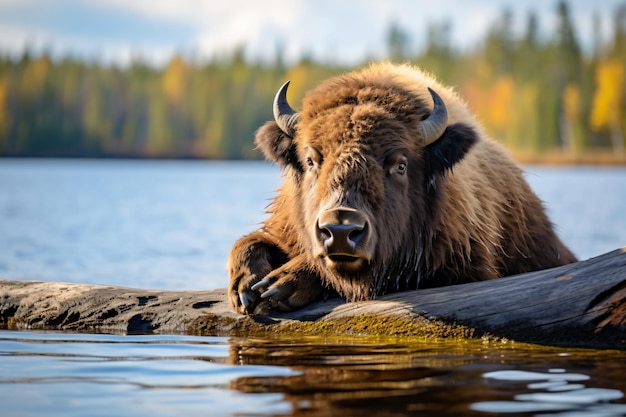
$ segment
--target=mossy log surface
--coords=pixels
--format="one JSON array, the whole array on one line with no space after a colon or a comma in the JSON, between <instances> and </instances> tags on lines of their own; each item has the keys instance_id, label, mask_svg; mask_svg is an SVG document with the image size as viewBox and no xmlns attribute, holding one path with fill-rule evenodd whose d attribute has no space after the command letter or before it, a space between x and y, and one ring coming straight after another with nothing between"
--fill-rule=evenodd
<instances>
[{"instance_id":1,"label":"mossy log surface","mask_svg":"<svg viewBox=\"0 0 626 417\"><path fill-rule=\"evenodd\" d=\"M591 259L553 269L494 280L441 288L390 294L372 301L349 303L336 299L316 303L304 309L288 313L249 317L232 312L228 303L225 289L201 291L164 291L81 284L0 280L0 328L63 330L94 332L157 333L185 333L211 335L355 335L441 337L492 337L512 339L518 341L567 346L626 349L626 247Z\"/></svg>"}]
</instances>

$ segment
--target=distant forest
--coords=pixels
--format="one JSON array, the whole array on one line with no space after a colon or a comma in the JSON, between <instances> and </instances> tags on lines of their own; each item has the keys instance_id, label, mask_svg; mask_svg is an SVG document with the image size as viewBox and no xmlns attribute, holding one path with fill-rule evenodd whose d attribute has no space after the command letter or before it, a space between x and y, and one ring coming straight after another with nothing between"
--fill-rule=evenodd
<instances>
[{"instance_id":1,"label":"distant forest","mask_svg":"<svg viewBox=\"0 0 626 417\"><path fill-rule=\"evenodd\" d=\"M261 158L253 143L254 130L271 117L271 105L274 94L284 80L291 79L290 102L297 108L304 93L325 78L353 69L304 57L296 64L286 65L279 56L273 63L245 60L243 47L224 57L200 61L177 54L161 69L138 60L125 67L88 62L68 56L54 60L46 53L35 54L27 50L19 57L0 56L0 156L122 157L246 159ZM515 153L536 154L555 151L578 156L596 152L624 156L626 124L626 3L614 11L610 39L602 42L599 20L591 15L595 30L592 50L583 52L566 2L560 2L555 10L557 30L548 36L539 36L538 17L532 13L527 16L525 29L520 36L512 33L513 14L504 11L482 41L469 51L459 51L450 41L450 24L432 24L425 32L427 46L419 53L411 52L408 31L395 24L390 26L386 40L389 61L414 63L436 75L442 82L456 87L492 137L499 140Z\"/></svg>"}]
</instances>

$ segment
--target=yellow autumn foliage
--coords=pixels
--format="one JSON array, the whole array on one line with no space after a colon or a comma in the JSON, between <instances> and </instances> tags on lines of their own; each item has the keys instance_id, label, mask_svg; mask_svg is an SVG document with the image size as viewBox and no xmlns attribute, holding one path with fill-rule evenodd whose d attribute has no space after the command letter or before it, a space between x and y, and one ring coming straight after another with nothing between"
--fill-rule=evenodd
<instances>
[{"instance_id":1,"label":"yellow autumn foliage","mask_svg":"<svg viewBox=\"0 0 626 417\"><path fill-rule=\"evenodd\" d=\"M596 71L596 89L593 97L592 108L590 116L590 125L593 130L598 131L610 127L612 123L617 123L622 105L622 96L624 88L624 64L618 61L614 59L603 61L599 63Z\"/></svg>"},{"instance_id":2,"label":"yellow autumn foliage","mask_svg":"<svg viewBox=\"0 0 626 417\"><path fill-rule=\"evenodd\" d=\"M7 84L6 79L0 77L0 147L3 144L8 122L9 112L7 108Z\"/></svg>"},{"instance_id":3,"label":"yellow autumn foliage","mask_svg":"<svg viewBox=\"0 0 626 417\"><path fill-rule=\"evenodd\" d=\"M162 87L168 100L174 103L179 103L184 98L185 88L185 79L187 70L187 66L186 64L180 55L175 55L168 64L162 76Z\"/></svg>"},{"instance_id":4,"label":"yellow autumn foliage","mask_svg":"<svg viewBox=\"0 0 626 417\"><path fill-rule=\"evenodd\" d=\"M309 66L305 64L299 64L289 69L285 78L291 81L287 97L289 102L295 107L300 105L300 102L305 93L308 89L308 86L311 81L311 72Z\"/></svg>"},{"instance_id":5,"label":"yellow autumn foliage","mask_svg":"<svg viewBox=\"0 0 626 417\"><path fill-rule=\"evenodd\" d=\"M510 122L515 88L514 81L510 75L501 75L496 80L491 90L490 111L489 117L487 121L494 129L501 130L506 129Z\"/></svg>"},{"instance_id":6,"label":"yellow autumn foliage","mask_svg":"<svg viewBox=\"0 0 626 417\"><path fill-rule=\"evenodd\" d=\"M7 84L6 79L0 77L0 129L3 127L7 117L7 108L6 104L7 100Z\"/></svg>"},{"instance_id":7,"label":"yellow autumn foliage","mask_svg":"<svg viewBox=\"0 0 626 417\"><path fill-rule=\"evenodd\" d=\"M501 75L489 86L485 88L481 87L478 82L470 81L466 82L463 87L463 95L472 110L484 125L488 132L498 138L504 139L506 132L512 121L513 111L515 96L515 85L511 75Z\"/></svg>"}]
</instances>

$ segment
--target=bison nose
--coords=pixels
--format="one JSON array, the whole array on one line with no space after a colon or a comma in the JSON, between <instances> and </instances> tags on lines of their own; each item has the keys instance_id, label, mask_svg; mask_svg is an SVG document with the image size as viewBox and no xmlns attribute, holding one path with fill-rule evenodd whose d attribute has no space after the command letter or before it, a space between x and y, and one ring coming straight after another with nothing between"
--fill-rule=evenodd
<instances>
[{"instance_id":1,"label":"bison nose","mask_svg":"<svg viewBox=\"0 0 626 417\"><path fill-rule=\"evenodd\" d=\"M320 242L323 246L327 255L345 255L350 256L355 254L357 247L366 238L367 221L364 215L353 209L334 209L325 211L318 217L317 228L317 235Z\"/></svg>"}]
</instances>

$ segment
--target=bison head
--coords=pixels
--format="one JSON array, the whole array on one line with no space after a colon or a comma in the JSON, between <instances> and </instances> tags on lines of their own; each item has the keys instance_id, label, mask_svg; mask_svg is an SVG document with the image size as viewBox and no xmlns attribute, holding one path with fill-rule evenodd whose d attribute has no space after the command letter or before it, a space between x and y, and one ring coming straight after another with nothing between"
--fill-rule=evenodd
<instances>
[{"instance_id":1,"label":"bison head","mask_svg":"<svg viewBox=\"0 0 626 417\"><path fill-rule=\"evenodd\" d=\"M284 168L288 191L292 192L291 223L298 235L297 249L307 254L324 282L349 299L369 298L377 293L419 286L421 259L425 241L436 232L437 207L440 197L439 186L447 171L462 159L478 138L470 126L459 124L449 124L446 104L436 92L424 86L422 91L386 78L364 80L353 77L340 77L322 85L305 96L302 112L296 112L288 103L286 97L289 81L281 87L274 100L274 121L266 124L257 132L256 143L266 156Z\"/></svg>"}]
</instances>

